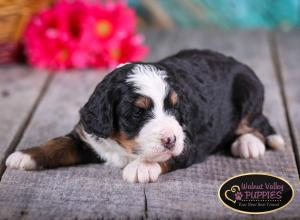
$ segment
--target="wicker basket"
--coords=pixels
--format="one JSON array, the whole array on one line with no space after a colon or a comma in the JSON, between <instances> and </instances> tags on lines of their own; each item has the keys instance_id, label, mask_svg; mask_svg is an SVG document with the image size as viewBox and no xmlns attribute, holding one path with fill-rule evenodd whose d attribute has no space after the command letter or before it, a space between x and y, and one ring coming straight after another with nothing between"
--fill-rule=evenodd
<instances>
[{"instance_id":1,"label":"wicker basket","mask_svg":"<svg viewBox=\"0 0 300 220\"><path fill-rule=\"evenodd\" d=\"M0 64L8 63L16 61L19 59L21 45L20 42L25 27L32 14L41 9L51 4L54 0L0 0Z\"/></svg>"}]
</instances>

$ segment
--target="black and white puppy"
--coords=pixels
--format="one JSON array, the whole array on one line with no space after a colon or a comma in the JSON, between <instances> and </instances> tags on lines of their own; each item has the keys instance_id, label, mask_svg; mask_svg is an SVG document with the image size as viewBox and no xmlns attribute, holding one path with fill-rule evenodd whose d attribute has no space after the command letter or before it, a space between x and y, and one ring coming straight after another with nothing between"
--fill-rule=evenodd
<instances>
[{"instance_id":1,"label":"black and white puppy","mask_svg":"<svg viewBox=\"0 0 300 220\"><path fill-rule=\"evenodd\" d=\"M123 179L129 182L148 182L157 180L158 176L163 173L188 166L202 161L210 154L220 148L231 146L231 151L234 156L245 158L258 158L264 154L266 146L276 149L281 149L285 146L281 136L277 135L267 119L263 114L264 89L262 84L250 68L230 57L207 50L186 50L155 63L131 63L120 66L113 71L100 82L87 102L80 111L80 120L71 133L65 136L56 138L40 146L16 152L10 155L6 161L7 167L26 170L30 170L96 162L103 162L123 168Z\"/></svg>"}]
</instances>

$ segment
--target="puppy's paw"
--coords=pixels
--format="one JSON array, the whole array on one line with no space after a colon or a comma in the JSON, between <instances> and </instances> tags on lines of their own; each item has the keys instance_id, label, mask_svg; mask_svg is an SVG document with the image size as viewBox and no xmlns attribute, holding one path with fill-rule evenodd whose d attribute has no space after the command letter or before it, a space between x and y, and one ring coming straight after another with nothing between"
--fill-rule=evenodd
<instances>
[{"instance_id":1,"label":"puppy's paw","mask_svg":"<svg viewBox=\"0 0 300 220\"><path fill-rule=\"evenodd\" d=\"M157 163L153 163L141 161L142 160L137 159L126 166L123 171L123 179L128 182L133 183L137 182L142 183L144 183L153 182L157 180L162 171L161 166Z\"/></svg>"},{"instance_id":2,"label":"puppy's paw","mask_svg":"<svg viewBox=\"0 0 300 220\"><path fill-rule=\"evenodd\" d=\"M234 156L244 158L257 158L264 155L265 151L265 146L263 142L258 138L252 134L245 134L241 136L232 144L231 148L231 152Z\"/></svg>"},{"instance_id":3,"label":"puppy's paw","mask_svg":"<svg viewBox=\"0 0 300 220\"><path fill-rule=\"evenodd\" d=\"M275 150L284 150L285 148L285 142L282 136L277 134L275 134L267 136L267 142L268 146L269 146Z\"/></svg>"},{"instance_id":4,"label":"puppy's paw","mask_svg":"<svg viewBox=\"0 0 300 220\"><path fill-rule=\"evenodd\" d=\"M31 156L25 153L19 151L12 153L6 160L6 166L10 168L24 170L33 170L37 169L37 165L35 161L31 158Z\"/></svg>"}]
</instances>

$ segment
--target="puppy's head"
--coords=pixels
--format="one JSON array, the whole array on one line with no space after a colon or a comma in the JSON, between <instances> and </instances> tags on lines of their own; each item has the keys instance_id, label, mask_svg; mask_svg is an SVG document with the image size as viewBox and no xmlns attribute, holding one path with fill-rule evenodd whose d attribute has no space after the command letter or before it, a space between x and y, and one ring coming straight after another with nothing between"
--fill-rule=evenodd
<instances>
[{"instance_id":1,"label":"puppy's head","mask_svg":"<svg viewBox=\"0 0 300 220\"><path fill-rule=\"evenodd\" d=\"M136 154L146 160L159 162L168 160L170 157L179 155L182 151L184 146L184 134L183 129L179 122L179 117L178 106L180 101L176 92L167 82L167 73L163 68L148 64L128 64L115 70L104 79L97 87L87 103L81 110L81 120L86 132L90 133L102 138L110 138L116 141L130 153Z\"/></svg>"}]
</instances>

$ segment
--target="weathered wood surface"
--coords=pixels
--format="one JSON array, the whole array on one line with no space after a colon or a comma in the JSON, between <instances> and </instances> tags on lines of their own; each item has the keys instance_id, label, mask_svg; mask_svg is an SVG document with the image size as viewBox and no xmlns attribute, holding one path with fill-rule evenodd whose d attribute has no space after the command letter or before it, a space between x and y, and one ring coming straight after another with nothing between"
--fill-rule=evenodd
<instances>
[{"instance_id":1,"label":"weathered wood surface","mask_svg":"<svg viewBox=\"0 0 300 220\"><path fill-rule=\"evenodd\" d=\"M296 155L297 153L299 164L300 162L300 60L300 31L295 31L288 34L286 33L277 33L277 48L280 70L283 82L283 85L285 92L286 99L288 107L288 111L290 118L291 125L292 131L294 135L297 149L296 150Z\"/></svg>"},{"instance_id":2,"label":"weathered wood surface","mask_svg":"<svg viewBox=\"0 0 300 220\"><path fill-rule=\"evenodd\" d=\"M153 36L152 44L158 41L160 45L153 49L153 53L150 59L156 60L169 54L185 48L210 48L233 56L237 58L252 67L263 82L266 88L266 95L265 112L275 127L284 137L287 142L287 149L283 152L267 151L263 159L255 160L250 160L236 159L229 156L220 154L212 156L204 162L193 166L187 169L168 174L161 177L158 183L146 185L146 192L148 216L152 218L165 217L183 217L188 219L192 217L214 218L250 218L251 216L236 213L224 207L218 200L216 193L222 182L232 176L247 172L266 172L286 178L299 190L299 183L298 174L288 131L283 107L272 61L266 33L262 32L227 33L219 32L176 32L171 35L167 34L163 34L158 36ZM299 206L300 202L300 197L296 196L295 201L287 208L279 212L262 216L262 218L274 218L272 217L292 218L300 216ZM216 212L211 210L219 210Z\"/></svg>"},{"instance_id":3,"label":"weathered wood surface","mask_svg":"<svg viewBox=\"0 0 300 220\"><path fill-rule=\"evenodd\" d=\"M61 219L65 218L70 219L81 219L94 218L104 216L112 218L120 217L143 217L144 213L144 196L143 185L137 185L124 184L121 177L121 170L102 165L90 165L35 172L24 172L16 170L6 170L1 181L0 192L0 216L6 218L13 219L22 217L26 219ZM40 104L20 144L17 149L21 149L42 143L46 140L66 133L71 130L78 120L78 110L85 102L97 83L101 79L104 74L96 70L93 74L88 72L73 74L64 74L56 75L43 100Z\"/></svg>"},{"instance_id":4,"label":"weathered wood surface","mask_svg":"<svg viewBox=\"0 0 300 220\"><path fill-rule=\"evenodd\" d=\"M212 156L203 163L194 165L187 169L170 173L160 177L158 183L144 184L128 184L122 181L120 169L99 165L89 165L34 172L28 172L12 170L6 170L0 184L0 218L49 219L76 219L117 218L171 218L178 217L186 219L194 218L213 219L240 219L263 218L290 219L300 217L299 207L300 201L299 193L300 185L289 134L282 101L272 61L266 33L260 32L239 33L188 31L177 31L172 33L160 32L149 32L147 40L153 49L149 60L154 61L185 48L211 48L234 56L251 66L260 77L266 86L266 113L275 127L285 138L288 144L285 152L268 151L263 159L255 160L248 160L236 159L222 153ZM68 132L78 119L78 110L82 105L103 75L94 71L85 71L81 73L56 75L34 115L17 149L21 149L41 143L48 139ZM297 190L295 200L287 208L272 214L257 216L239 214L226 208L218 201L217 194L218 189L223 181L234 175L254 171L266 172L286 178Z\"/></svg>"},{"instance_id":5,"label":"weathered wood surface","mask_svg":"<svg viewBox=\"0 0 300 220\"><path fill-rule=\"evenodd\" d=\"M40 71L33 71L32 69L23 67L8 67L0 69L0 104L1 102L0 113L1 122L0 129L0 180L2 172L4 169L4 159L14 146L18 137L21 133L33 109L33 107L39 96L47 78L47 73Z\"/></svg>"}]
</instances>

